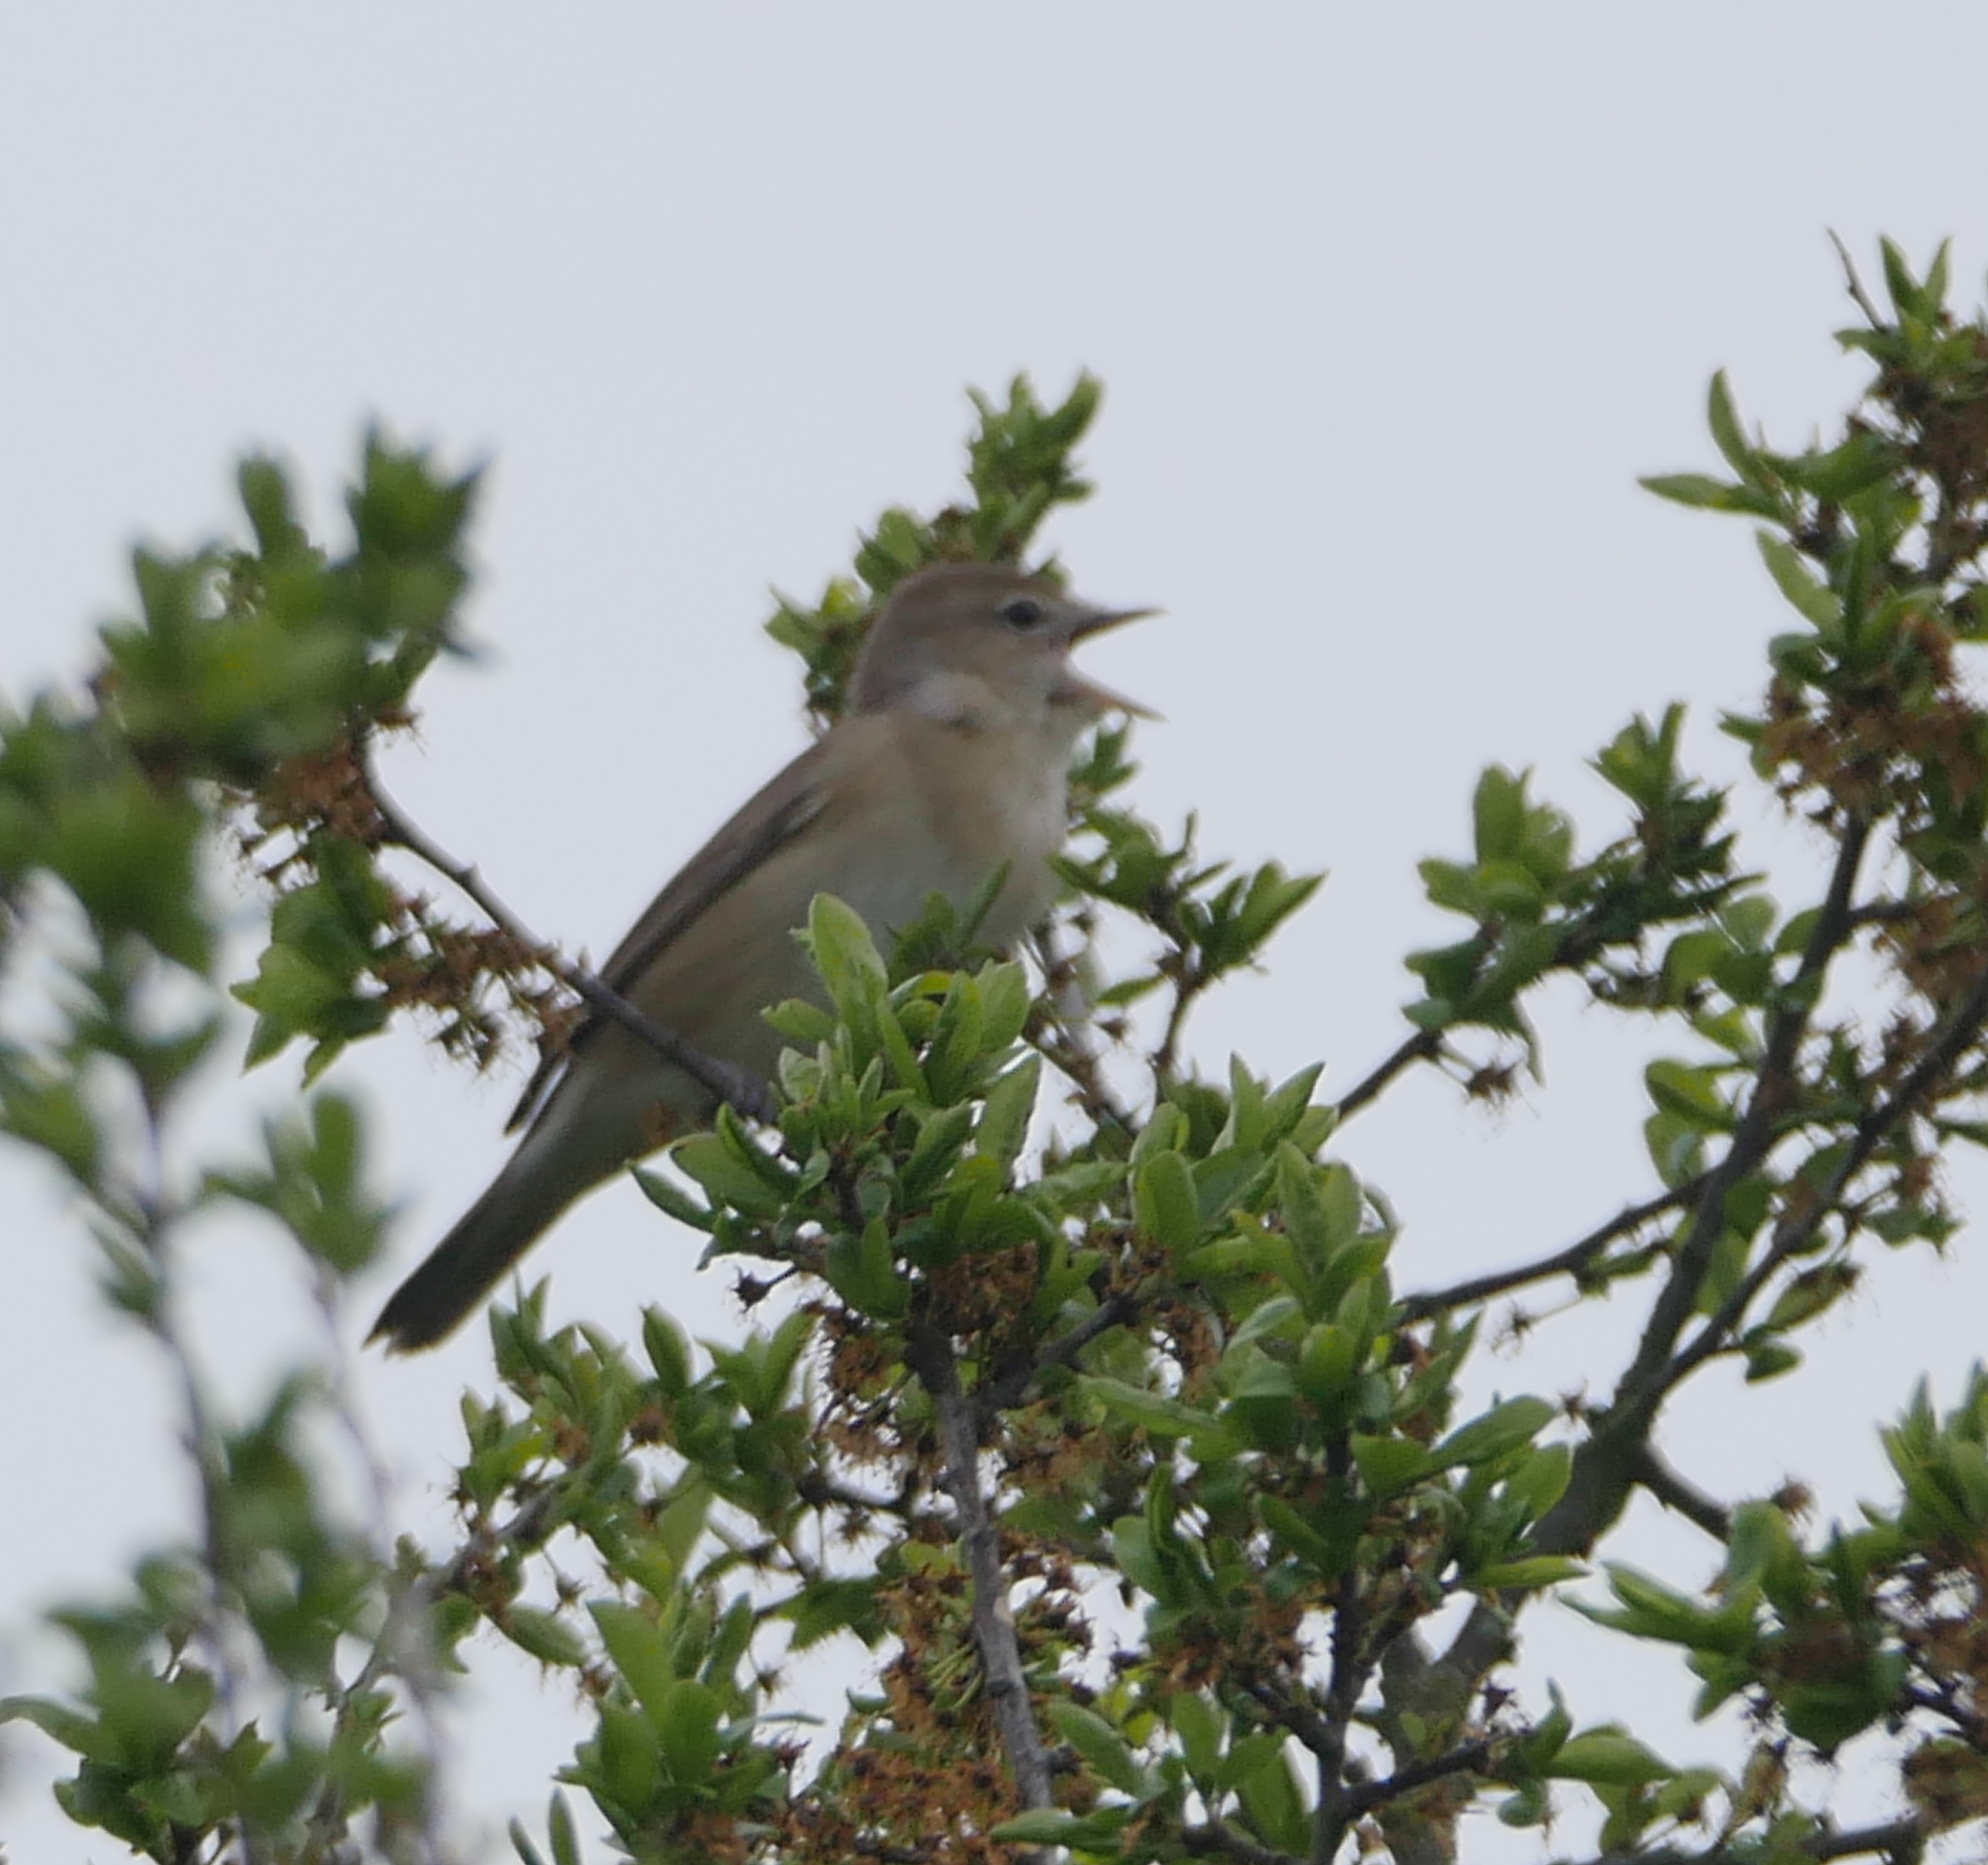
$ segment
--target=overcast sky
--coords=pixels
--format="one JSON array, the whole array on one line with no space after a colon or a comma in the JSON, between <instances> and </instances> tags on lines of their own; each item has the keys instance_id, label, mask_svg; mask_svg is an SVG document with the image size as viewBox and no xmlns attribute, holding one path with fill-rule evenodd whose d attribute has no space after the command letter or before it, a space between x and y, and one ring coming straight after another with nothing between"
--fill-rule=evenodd
<instances>
[{"instance_id":1,"label":"overcast sky","mask_svg":"<svg viewBox=\"0 0 1988 1865\"><path fill-rule=\"evenodd\" d=\"M1690 702L1693 753L1722 777L1740 768L1712 721L1756 696L1778 604L1740 522L1685 514L1638 491L1637 474L1705 465L1704 384L1726 365L1745 415L1790 446L1834 425L1860 375L1829 337L1850 316L1829 227L1874 272L1880 231L1921 259L1948 233L1969 302L1987 257L1980 107L1988 16L1977 4L1403 7L1094 5L99 5L69 0L0 15L0 688L14 697L86 663L93 624L126 606L130 543L195 543L233 523L231 463L253 445L294 460L326 524L368 418L490 471L471 619L488 657L431 678L420 740L389 766L402 800L543 932L599 954L729 808L804 742L792 662L759 633L772 587L814 593L883 505L951 497L971 418L964 392L1027 370L1051 397L1087 367L1108 385L1088 462L1100 490L1052 533L1082 592L1167 615L1085 650L1087 665L1166 715L1139 734L1138 806L1165 826L1198 809L1208 850L1332 872L1270 968L1209 1006L1194 1047L1210 1070L1234 1049L1277 1077L1320 1057L1341 1090L1400 1038L1403 952L1447 935L1420 899L1415 860L1467 847L1469 788L1486 761L1523 765L1598 838L1619 820L1582 761L1634 712ZM190 1519L165 1389L146 1346L94 1304L89 1258L39 1168L0 1154L0 1394L16 1427L0 1450L0 1493L40 1526L0 1537L0 1690L48 1687L50 1652L19 1631L32 1608L96 1586ZM1431 1079L1347 1132L1344 1152L1401 1211L1401 1281L1424 1284L1555 1247L1648 1189L1638 1052L1595 1017L1549 1016L1546 1080L1489 1121ZM1924 1367L1949 1402L1980 1345L1988 1278L1967 1235L1949 1260L1888 1259L1795 1378L1746 1397L1709 1378L1678 1406L1665 1440L1701 1483L1736 1497L1800 1475L1838 1512L1886 1489L1874 1436ZM380 1180L403 1204L381 1294L495 1169L513 1082L475 1084L398 1033L344 1072L372 1105ZM661 1294L704 1336L740 1327L722 1277L688 1278L693 1248L619 1184L584 1205L533 1257L560 1315L621 1316ZM313 1327L281 1259L249 1229L218 1234L197 1256L198 1333L244 1395ZM576 1729L567 1706L498 1656L504 1708L463 1723L457 1792L493 1839L513 1811L532 1821ZM459 1389L487 1368L476 1328L435 1356L362 1366L362 1400L391 1451L409 1522L437 1525ZM1719 1751L1677 1717L1690 1692L1668 1666L1594 1673L1570 1615L1538 1612L1529 1668L1563 1678L1583 1717L1661 1712L1673 1756ZM0 1830L23 1865L117 1857L52 1813L53 1747L25 1734L0 1749ZM1587 1317L1479 1372L1480 1391L1604 1389L1622 1361L1618 1321ZM203 1130L236 1145L296 1078L287 1060L249 1086L216 1078ZM1710 1562L1691 1533L1640 1515L1618 1550L1691 1584ZM1753 857L1800 880L1810 860L1797 832L1768 822ZM1471 1858L1531 1856L1487 1824L1466 1836Z\"/></svg>"}]
</instances>

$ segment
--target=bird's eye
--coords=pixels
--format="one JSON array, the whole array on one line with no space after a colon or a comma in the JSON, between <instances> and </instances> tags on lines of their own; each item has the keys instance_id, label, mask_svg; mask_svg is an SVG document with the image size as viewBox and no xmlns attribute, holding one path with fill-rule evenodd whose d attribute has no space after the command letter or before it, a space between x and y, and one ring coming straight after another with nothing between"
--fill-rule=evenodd
<instances>
[{"instance_id":1,"label":"bird's eye","mask_svg":"<svg viewBox=\"0 0 1988 1865\"><path fill-rule=\"evenodd\" d=\"M1029 596L1016 596L1000 604L996 613L1012 628L1019 632L1026 632L1039 624L1046 614L1045 606L1039 601Z\"/></svg>"}]
</instances>

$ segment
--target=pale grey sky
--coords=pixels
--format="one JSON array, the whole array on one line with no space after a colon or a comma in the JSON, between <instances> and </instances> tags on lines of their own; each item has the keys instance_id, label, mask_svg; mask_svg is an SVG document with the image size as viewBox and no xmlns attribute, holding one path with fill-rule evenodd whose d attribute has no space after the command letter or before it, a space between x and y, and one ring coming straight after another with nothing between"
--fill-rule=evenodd
<instances>
[{"instance_id":1,"label":"pale grey sky","mask_svg":"<svg viewBox=\"0 0 1988 1865\"><path fill-rule=\"evenodd\" d=\"M402 799L543 932L599 953L720 816L802 742L790 663L759 635L770 586L812 593L884 504L933 504L955 487L971 383L998 390L1019 369L1055 395L1085 366L1109 386L1088 462L1101 491L1053 534L1086 593L1167 610L1085 657L1167 717L1139 734L1139 805L1164 826L1197 808L1209 851L1332 869L1329 885L1254 979L1210 1006L1195 1052L1280 1075L1321 1056L1343 1088L1399 1038L1403 951L1439 937L1413 863L1465 845L1470 783L1489 760L1523 764L1597 836L1617 820L1581 760L1637 710L1689 699L1695 749L1723 775L1740 765L1712 721L1754 694L1777 604L1741 524L1684 515L1639 492L1636 474L1704 465L1703 386L1724 365L1746 414L1789 444L1835 419L1857 374L1828 337L1849 315L1827 227L1870 266L1881 230L1921 259L1949 232L1970 298L1985 261L1979 100L1988 15L1973 3L1436 7L931 6L118 5L73 1L0 17L0 684L11 694L81 665L92 622L124 606L129 541L194 542L231 521L231 463L250 443L281 448L328 501L370 415L459 460L493 458L473 618L490 658L430 681L422 742L391 766ZM16 1634L31 1606L96 1586L187 1517L165 1391L142 1344L104 1322L42 1174L1 1155L0 1382L19 1430L0 1450L0 1491L53 1528L0 1539L0 1691L46 1684L47 1652ZM1546 1082L1490 1122L1429 1081L1346 1133L1344 1154L1401 1208L1404 1282L1438 1280L1562 1243L1646 1188L1639 1059L1595 1018L1549 1017ZM1668 1440L1703 1482L1736 1495L1801 1474L1839 1511L1881 1487L1874 1435L1924 1367L1949 1399L1980 1345L1988 1278L1963 1236L1951 1263L1898 1257L1818 1340L1811 1369L1731 1411L1716 1381L1679 1406ZM371 1098L381 1181L405 1202L382 1294L494 1168L510 1084L474 1085L397 1034L348 1072ZM738 1328L722 1278L691 1278L690 1250L621 1186L586 1204L532 1259L563 1314L614 1315L664 1292L699 1334ZM363 1399L395 1460L409 1521L435 1523L459 1390L487 1358L479 1329L428 1360L363 1363ZM458 1789L501 1855L504 1818L538 1813L573 1724L520 1667L499 1710L464 1723ZM311 1324L280 1265L232 1232L200 1253L197 1323L243 1392ZM1561 1674L1584 1717L1668 1705L1665 1745L1680 1757L1720 1744L1674 1720L1689 1690L1664 1666L1595 1674L1571 1616L1538 1615L1529 1669ZM114 1857L47 1810L53 1750L30 1735L0 1748L0 1832L23 1862ZM1551 1395L1611 1378L1623 1343L1601 1318L1482 1374ZM1687 1532L1640 1517L1620 1549L1688 1584L1709 1563ZM251 1087L216 1080L204 1118L220 1137L294 1079L287 1061ZM1770 826L1755 859L1803 866L1800 836ZM1530 1841L1473 1829L1471 1857L1529 1857Z\"/></svg>"}]
</instances>

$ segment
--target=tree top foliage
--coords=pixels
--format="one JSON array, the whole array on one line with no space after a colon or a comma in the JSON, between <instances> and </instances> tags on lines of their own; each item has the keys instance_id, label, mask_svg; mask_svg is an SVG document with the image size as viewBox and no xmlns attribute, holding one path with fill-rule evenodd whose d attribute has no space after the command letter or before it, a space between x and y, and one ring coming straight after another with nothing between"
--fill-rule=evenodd
<instances>
[{"instance_id":1,"label":"tree top foliage","mask_svg":"<svg viewBox=\"0 0 1988 1865\"><path fill-rule=\"evenodd\" d=\"M1658 1431L1672 1396L1714 1366L1799 1378L1802 1333L1901 1250L1955 1239L1941 1161L1988 1138L1988 716L1967 679L1967 650L1988 634L1988 322L1950 312L1944 251L1921 277L1887 245L1881 307L1852 279L1868 387L1829 444L1784 453L1749 431L1722 376L1707 410L1723 470L1651 479L1662 497L1751 519L1785 610L1756 703L1723 722L1829 857L1819 893L1783 900L1745 866L1725 793L1685 766L1678 705L1628 721L1595 754L1621 821L1594 849L1521 772L1484 773L1468 849L1420 866L1455 939L1414 954L1401 1042L1344 1092L1196 1067L1186 1038L1194 1005L1265 948L1317 884L1271 863L1240 872L1134 812L1128 727L1100 731L1074 772L1066 894L1028 964L972 949L970 921L939 905L891 944L826 897L804 930L825 999L773 1011L790 1046L766 1119L730 1110L638 1177L654 1204L738 1266L743 1337L692 1344L664 1307L549 1332L541 1287L491 1314L493 1387L465 1397L454 1542L430 1550L338 1505L319 1445L346 1417L331 1350L243 1417L226 1411L178 1298L187 1224L209 1207L248 1206L297 1249L333 1321L387 1233L357 1109L331 1075L342 1052L410 1019L473 1067L520 1035L554 1046L605 988L503 907L500 849L454 860L392 800L380 772L436 657L457 651L476 480L374 434L349 494L342 547L307 537L284 469L247 462L239 543L134 561L136 604L75 689L42 693L0 720L0 957L59 961L61 988L0 1041L0 1127L68 1176L110 1301L176 1368L203 1504L197 1534L140 1562L122 1595L58 1614L85 1663L81 1686L0 1703L75 1755L68 1812L155 1860L471 1857L437 1769L430 1717L491 1637L570 1679L581 1734L539 1837L513 1829L520 1857L569 1865L599 1841L642 1861L1238 1860L1447 1859L1472 1809L1534 1829L1583 1806L1608 1858L1903 1857L1988 1813L1983 1550L1988 1548L1988 1383L1975 1371L1949 1411L1923 1395L1884 1435L1898 1489L1855 1524L1815 1526L1803 1496L1718 1497L1666 1457ZM1492 1101L1539 1058L1533 1008L1552 990L1662 1035L1646 1073L1648 1175L1587 1231L1456 1287L1419 1287L1384 1189L1361 1177L1359 1115L1417 1069ZM818 722L837 715L866 622L896 580L936 559L1022 560L1047 514L1089 493L1074 460L1100 392L1088 379L1052 407L1024 381L978 408L963 502L931 516L884 513L842 581L772 616ZM1612 1590L1594 1636L1673 1646L1700 1684L1699 1710L1746 1706L1743 1753L1690 1766L1511 1679L1529 1612L1599 1565ZM1634 1306L1634 1347L1588 1400L1460 1398L1490 1304L1545 1288ZM250 1010L249 1064L301 1054L303 1090L248 1161L195 1157L181 1120L189 1077L234 1046L229 995ZM1662 1578L1621 1563L1612 1541L1638 1490L1701 1529L1717 1577ZM1895 1813L1848 1829L1796 1787L1796 1763L1856 1745L1892 1771ZM782 1667L831 1639L867 1657L836 1728L803 1739ZM239 855L266 910L248 977L235 976L214 850ZM1106 916L1130 922L1140 958L1109 969L1093 936Z\"/></svg>"}]
</instances>

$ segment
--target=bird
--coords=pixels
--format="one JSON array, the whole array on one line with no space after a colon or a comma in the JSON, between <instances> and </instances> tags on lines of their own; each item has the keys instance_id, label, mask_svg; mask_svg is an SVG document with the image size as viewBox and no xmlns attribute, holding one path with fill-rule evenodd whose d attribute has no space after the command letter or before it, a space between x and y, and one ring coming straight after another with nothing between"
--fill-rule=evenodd
<instances>
[{"instance_id":1,"label":"bird","mask_svg":"<svg viewBox=\"0 0 1988 1865\"><path fill-rule=\"evenodd\" d=\"M1050 863L1067 835L1067 768L1081 733L1110 712L1148 710L1082 675L1070 658L1078 641L1155 611L1100 607L1067 594L1050 577L1014 566L946 562L919 570L898 584L876 617L853 672L845 714L751 797L666 884L599 971L606 986L702 1052L761 1082L772 1076L782 1043L762 1013L787 999L826 999L796 934L817 894L833 894L855 910L880 940L918 916L934 892L964 907L1000 877L976 937L995 949L1008 949L1047 911L1056 886ZM505 1273L575 1201L629 1164L713 1120L716 1097L621 1024L594 1015L540 1066L507 1127L524 1135L491 1184L389 1298L368 1338L398 1353L435 1345L465 1321Z\"/></svg>"}]
</instances>

